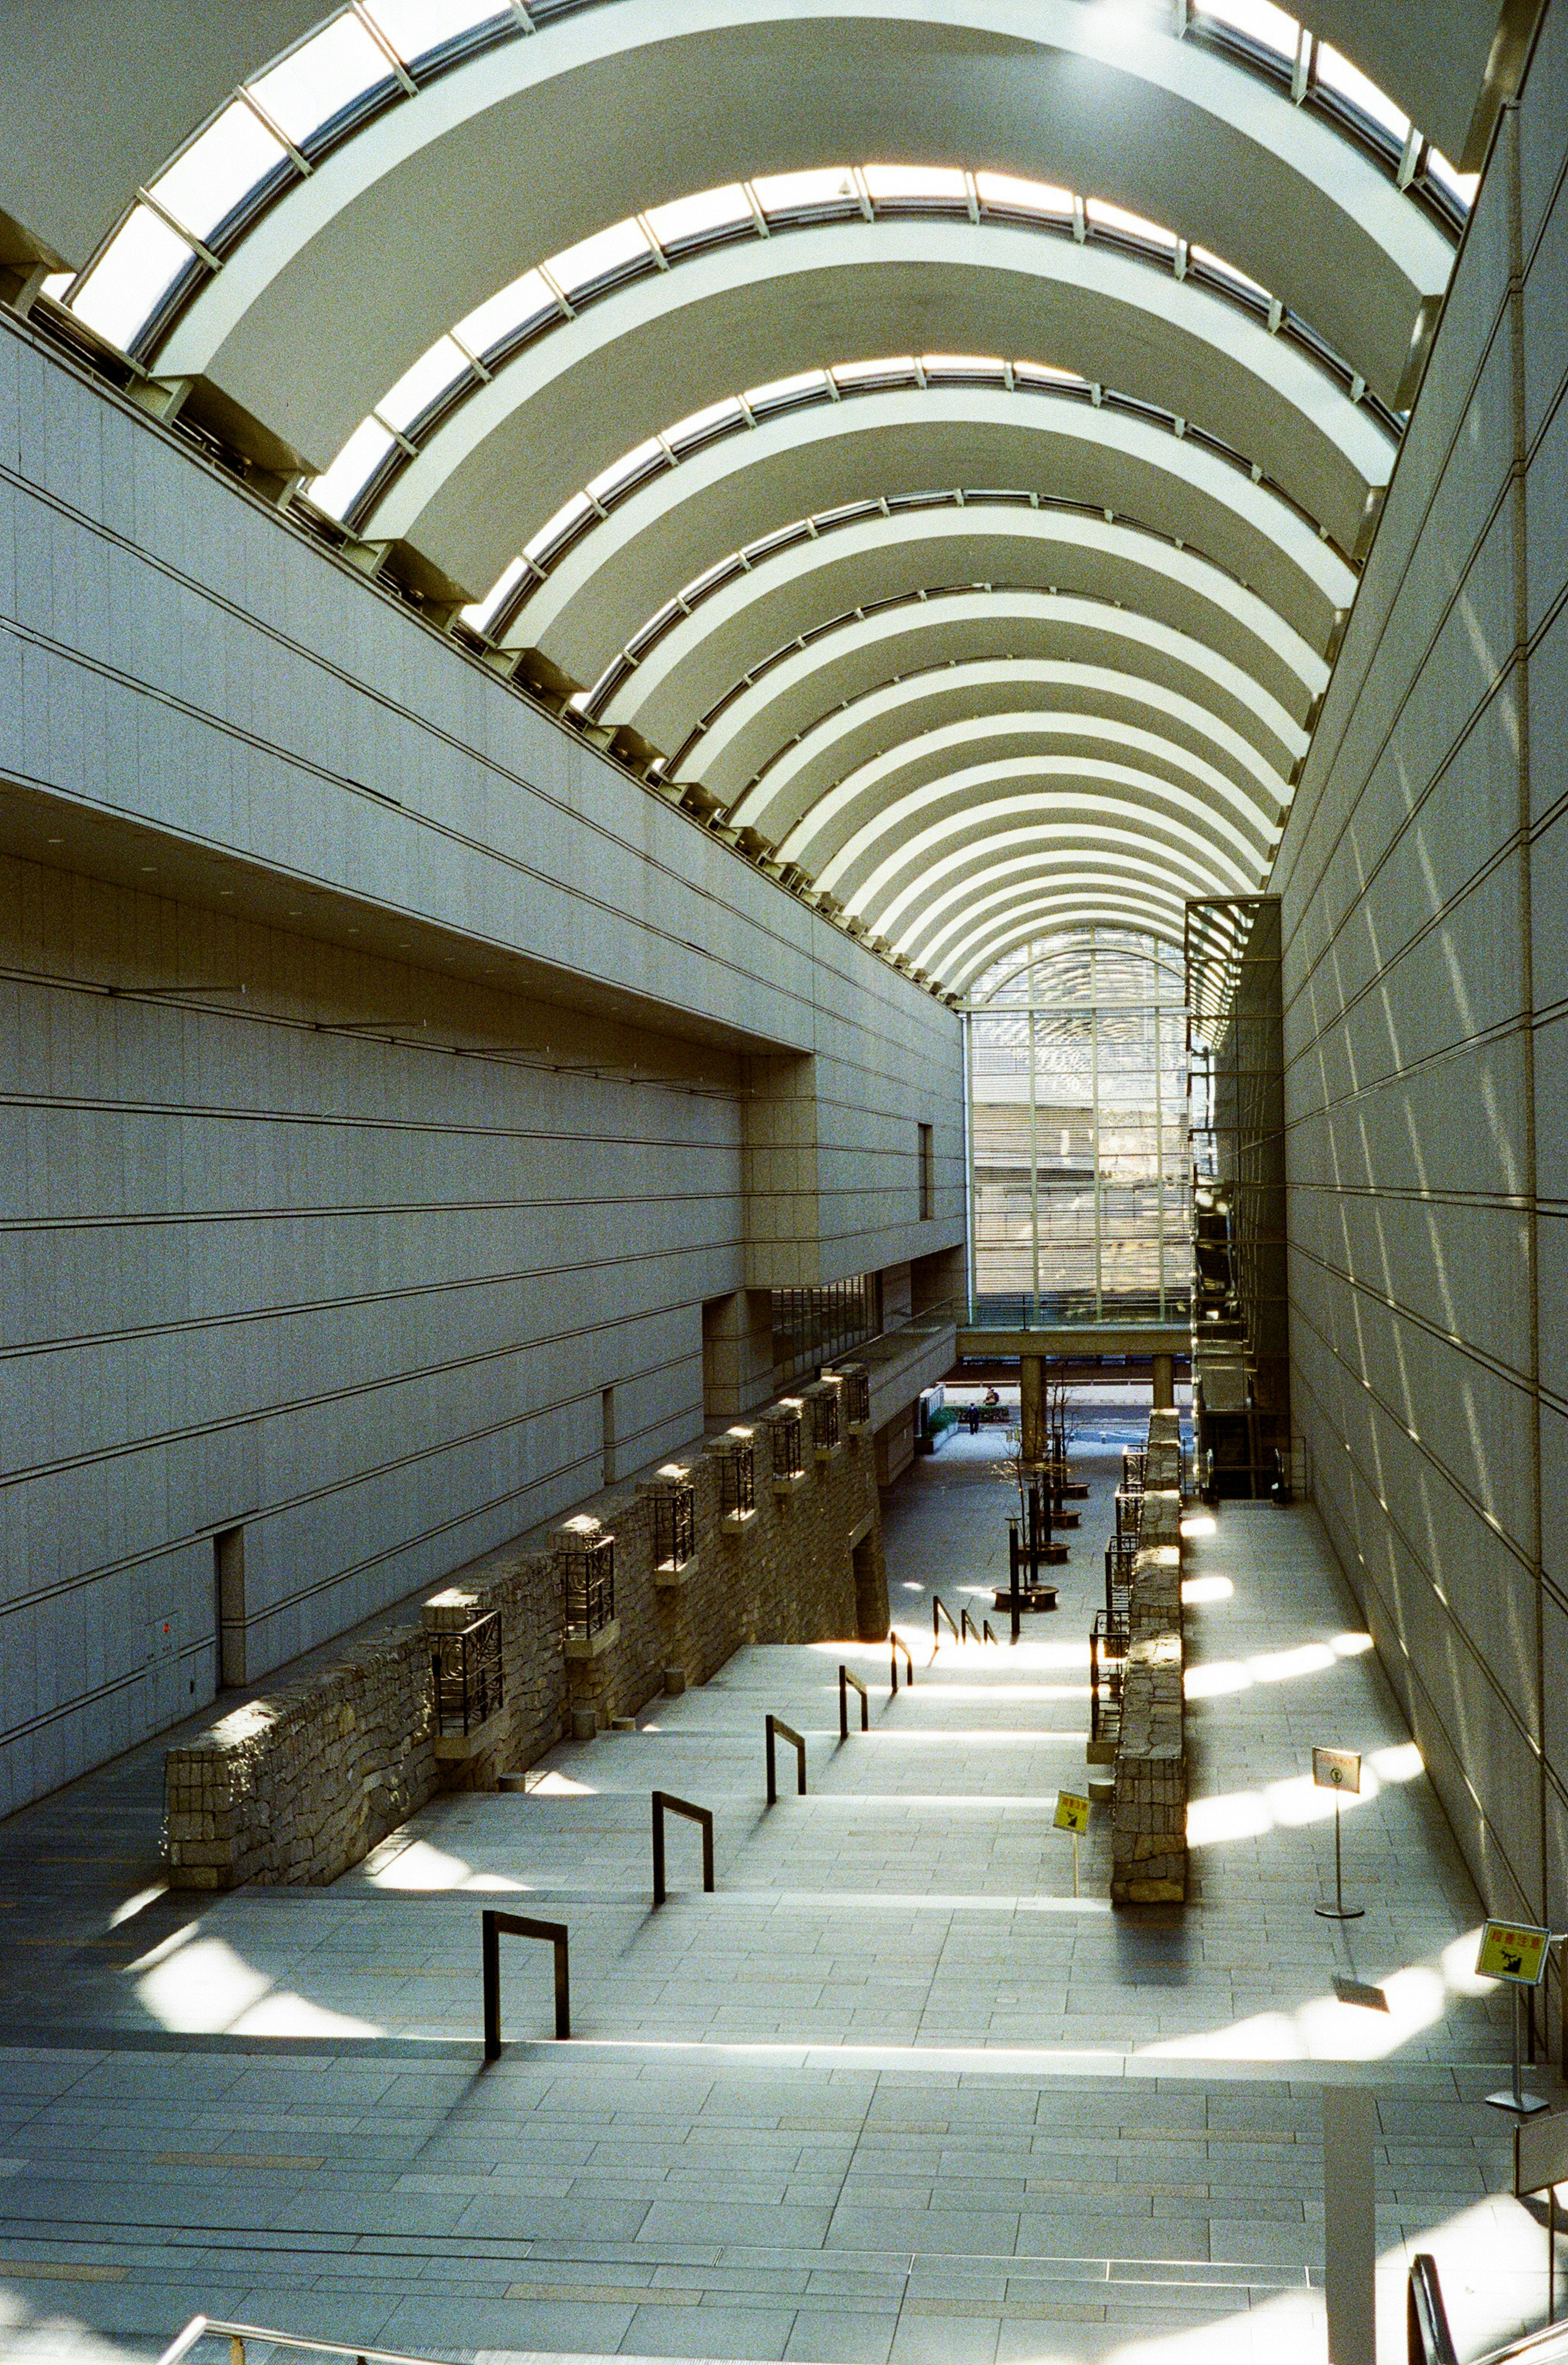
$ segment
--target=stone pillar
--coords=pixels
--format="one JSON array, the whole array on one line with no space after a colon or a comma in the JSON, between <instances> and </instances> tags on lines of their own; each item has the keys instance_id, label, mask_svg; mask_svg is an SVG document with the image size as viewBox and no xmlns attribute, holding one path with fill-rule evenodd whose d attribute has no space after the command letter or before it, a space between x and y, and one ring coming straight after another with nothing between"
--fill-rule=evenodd
<instances>
[{"instance_id":1,"label":"stone pillar","mask_svg":"<svg viewBox=\"0 0 1568 2365\"><path fill-rule=\"evenodd\" d=\"M1027 1466L1041 1463L1048 1458L1048 1439L1046 1433L1047 1409L1043 1357L1025 1354L1020 1361L1020 1398L1021 1458Z\"/></svg>"},{"instance_id":2,"label":"stone pillar","mask_svg":"<svg viewBox=\"0 0 1568 2365\"><path fill-rule=\"evenodd\" d=\"M1152 1359L1152 1406L1155 1410L1173 1408L1174 1405L1174 1356L1170 1353L1156 1353Z\"/></svg>"},{"instance_id":3,"label":"stone pillar","mask_svg":"<svg viewBox=\"0 0 1568 2365\"><path fill-rule=\"evenodd\" d=\"M774 1370L771 1323L771 1294L766 1290L744 1290L705 1303L702 1311L704 1377L704 1416L707 1422L734 1421L768 1401L773 1393Z\"/></svg>"}]
</instances>

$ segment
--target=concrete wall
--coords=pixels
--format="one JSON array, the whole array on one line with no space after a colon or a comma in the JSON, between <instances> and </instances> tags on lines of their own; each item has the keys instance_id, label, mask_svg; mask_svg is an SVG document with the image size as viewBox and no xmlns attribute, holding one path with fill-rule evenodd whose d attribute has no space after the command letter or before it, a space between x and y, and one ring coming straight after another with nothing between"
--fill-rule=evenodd
<instances>
[{"instance_id":1,"label":"concrete wall","mask_svg":"<svg viewBox=\"0 0 1568 2365\"><path fill-rule=\"evenodd\" d=\"M940 1250L963 1235L961 1049L953 1014L521 698L511 686L7 317L0 331L0 1149L8 1272L0 1446L0 1812L162 1728L215 1692L215 1536L244 1527L244 1674L251 1680L663 1454L703 1426L702 1302L752 1285L832 1280ZM920 1221L917 1126L937 1127L937 1211Z\"/></svg>"},{"instance_id":2,"label":"concrete wall","mask_svg":"<svg viewBox=\"0 0 1568 2365\"><path fill-rule=\"evenodd\" d=\"M1316 1497L1489 1907L1562 1923L1568 1918L1568 4L1554 0L1518 106L1500 126L1420 397L1273 875L1283 900L1294 1408L1310 1444Z\"/></svg>"}]
</instances>

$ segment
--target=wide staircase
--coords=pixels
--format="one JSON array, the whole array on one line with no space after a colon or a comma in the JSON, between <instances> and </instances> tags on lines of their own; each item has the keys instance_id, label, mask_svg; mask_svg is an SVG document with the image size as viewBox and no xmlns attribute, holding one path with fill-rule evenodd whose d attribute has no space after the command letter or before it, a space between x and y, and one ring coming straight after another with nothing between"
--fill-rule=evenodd
<instances>
[{"instance_id":1,"label":"wide staircase","mask_svg":"<svg viewBox=\"0 0 1568 2365\"><path fill-rule=\"evenodd\" d=\"M651 2356L818 2359L818 2365L987 2365L1197 2343L1221 2365L1321 2365L1323 2008L1341 1938L1312 1912L1326 1834L1294 1807L1300 1743L1326 1720L1393 1770L1348 1844L1370 1900L1363 1971L1427 1959L1473 1908L1396 1773L1409 1744L1360 1651L1311 1641L1345 1623L1321 1550L1296 1516L1241 1506L1196 1553L1221 1684L1203 1751L1210 1823L1187 1908L1111 1911L1106 1809L1078 1844L1055 1822L1058 1793L1086 1788L1089 1650L1125 1438L1081 1440L1076 1459L1092 1485L1055 1615L1026 1620L1020 1645L955 1640L949 1624L989 1616L1008 1560L1000 1439L958 1439L921 1472L912 1516L890 1535L899 1649L857 1642L743 1650L704 1687L649 1703L633 1729L560 1747L500 1794L458 1794L427 1808L330 1889L251 1889L217 1900L129 1965L126 2003L160 2023L90 2052L36 2051L6 2142L28 2170L0 2191L6 2266L95 2279L78 2313L122 2354L157 2355L183 2322L196 2365L297 2343L368 2359ZM1377 2063L1385 2321L1400 2329L1407 2246L1436 2239L1464 2355L1532 2312L1535 2259L1507 2229L1506 2324L1463 2277L1506 2249L1473 2213L1506 2180L1496 2116L1482 2102L1499 2049L1483 2012L1462 1999L1444 2021L1391 2026L1394 2055ZM702 1832L673 1809L666 1816L666 1903L653 1900L653 1793L712 1815L714 1888L702 1889ZM498 2058L482 2060L481 1927L498 1914ZM565 1997L549 1940L509 1930L510 1918L566 1932ZM767 1802L766 1721L774 1718L777 1804ZM1343 2013L1349 2058L1371 2016Z\"/></svg>"}]
</instances>

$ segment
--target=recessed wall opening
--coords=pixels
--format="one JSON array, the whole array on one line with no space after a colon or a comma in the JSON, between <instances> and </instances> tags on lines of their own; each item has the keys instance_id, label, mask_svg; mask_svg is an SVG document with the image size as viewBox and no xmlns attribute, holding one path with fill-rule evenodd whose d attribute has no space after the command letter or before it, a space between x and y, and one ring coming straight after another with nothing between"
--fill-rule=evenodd
<instances>
[{"instance_id":1,"label":"recessed wall opening","mask_svg":"<svg viewBox=\"0 0 1568 2365\"><path fill-rule=\"evenodd\" d=\"M220 1689L243 1686L248 1679L247 1669L244 1528L237 1524L216 1533L213 1539L217 1664L217 1686Z\"/></svg>"}]
</instances>

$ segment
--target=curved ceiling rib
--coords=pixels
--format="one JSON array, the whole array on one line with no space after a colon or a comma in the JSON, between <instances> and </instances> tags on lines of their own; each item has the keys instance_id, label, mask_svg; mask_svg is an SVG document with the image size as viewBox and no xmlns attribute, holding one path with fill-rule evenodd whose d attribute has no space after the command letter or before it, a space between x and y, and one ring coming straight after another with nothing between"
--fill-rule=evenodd
<instances>
[{"instance_id":1,"label":"curved ceiling rib","mask_svg":"<svg viewBox=\"0 0 1568 2365\"><path fill-rule=\"evenodd\" d=\"M1276 601L1305 636L1319 644L1353 595L1357 574L1318 525L1253 474L1247 459L1168 417L1064 375L985 357L913 356L846 364L714 405L683 447L681 427L666 428L614 463L538 532L473 620L493 635L526 643L572 678L592 681L656 610L662 594L699 577L718 555L771 541L782 519L837 512L872 489L882 499L957 482L1050 488L1052 499L1136 515L1159 530L1193 543Z\"/></svg>"},{"instance_id":2,"label":"curved ceiling rib","mask_svg":"<svg viewBox=\"0 0 1568 2365\"><path fill-rule=\"evenodd\" d=\"M1090 828L1114 828L1225 869L1237 891L1255 891L1267 868L1268 855L1238 832L1225 831L1212 813L1154 774L1110 757L1050 757L1026 762L996 762L965 767L911 796L887 815L885 826L874 823L821 869L817 884L857 916L910 857L912 847L926 848L960 831L977 847L998 827L1022 818L1063 815Z\"/></svg>"},{"instance_id":3,"label":"curved ceiling rib","mask_svg":"<svg viewBox=\"0 0 1568 2365\"><path fill-rule=\"evenodd\" d=\"M1205 426L1214 420L1347 549L1358 536L1368 490L1387 482L1396 446L1383 418L1336 376L1308 342L1297 342L1189 275L1184 280L1117 250L999 226L930 219L834 221L754 245L724 247L622 287L527 346L437 422L387 488L353 519L367 539L409 539L454 581L490 585L531 533L598 470L619 459L657 426L647 411L648 388L660 388L662 417L682 401L696 410L726 387L817 367L823 347L902 353L928 347L934 319L957 353L1040 350L1051 364ZM377 427L371 455L360 445L353 463L398 449L391 429Z\"/></svg>"},{"instance_id":4,"label":"curved ceiling rib","mask_svg":"<svg viewBox=\"0 0 1568 2365\"><path fill-rule=\"evenodd\" d=\"M980 790L1030 779L1040 782L1072 772L1086 779L1098 760L1134 765L1149 779L1150 791L1214 832L1243 859L1264 868L1275 844L1277 805L1263 810L1217 768L1149 732L1089 716L1053 712L993 716L982 727L965 721L909 743L879 764L850 777L843 807L824 813L825 799L778 846L779 857L813 871L823 888L836 891L857 861L915 813L956 797L972 798L978 811Z\"/></svg>"},{"instance_id":5,"label":"curved ceiling rib","mask_svg":"<svg viewBox=\"0 0 1568 2365\"><path fill-rule=\"evenodd\" d=\"M1163 622L1219 654L1301 721L1327 681L1326 661L1263 600L1204 558L1129 523L978 501L971 506L865 519L823 538L796 544L728 581L690 614L679 618L591 710L666 748L677 747L714 700L770 651L849 611L938 584L1013 583L1095 593Z\"/></svg>"},{"instance_id":6,"label":"curved ceiling rib","mask_svg":"<svg viewBox=\"0 0 1568 2365\"><path fill-rule=\"evenodd\" d=\"M883 685L829 714L781 754L734 803L730 815L737 826L752 826L779 846L782 858L807 862L821 832L854 810L866 791L894 777L920 777L925 755L946 730L960 726L973 746L985 746L1022 724L1025 715L1040 723L1064 708L1102 723L1131 723L1152 730L1167 746L1226 768L1233 784L1248 790L1257 807L1275 826L1290 799L1289 782L1251 741L1225 723L1210 707L1132 673L1072 660L1007 657L958 662Z\"/></svg>"},{"instance_id":7,"label":"curved ceiling rib","mask_svg":"<svg viewBox=\"0 0 1568 2365\"><path fill-rule=\"evenodd\" d=\"M1003 173L1037 170L1040 124L1051 123L1059 174L1092 178L1103 119L1117 121L1117 202L1159 219L1179 185L1191 200L1190 233L1262 279L1269 217L1293 220L1298 234L1280 292L1337 336L1364 300L1388 343L1372 382L1399 375L1403 336L1419 299L1441 287L1464 193L1399 110L1325 50L1285 59L1184 9L1141 12L1136 29L1070 0L946 0L912 18L890 0L710 0L695 19L651 0L563 16L531 40L510 8L447 9L364 0L233 95L151 188L78 297L103 311L132 260L151 281L154 340L166 265L185 311L156 359L161 370L207 375L301 449L330 448L451 318L451 305L480 302L518 252L568 244L606 216L653 208L680 195L665 179L678 159L688 183L816 167L829 143L848 154L915 152L938 126L937 163L981 151ZM394 304L364 300L394 241L405 250ZM625 138L628 81L657 141ZM185 263L149 252L150 225L177 237ZM146 308L122 341L145 342ZM780 110L769 95L787 82L792 104ZM420 37L438 22L455 40Z\"/></svg>"},{"instance_id":8,"label":"curved ceiling rib","mask_svg":"<svg viewBox=\"0 0 1568 2365\"><path fill-rule=\"evenodd\" d=\"M1184 890L1173 882L1131 879L1112 869L1075 872L1042 863L1036 851L989 861L970 876L946 887L916 919L897 933L891 949L931 970L946 970L956 946L990 913L993 919L1021 906L1031 895L1047 893L1053 898L1090 896L1124 902L1136 896L1143 909L1161 911L1165 925L1181 936Z\"/></svg>"},{"instance_id":9,"label":"curved ceiling rib","mask_svg":"<svg viewBox=\"0 0 1568 2365\"><path fill-rule=\"evenodd\" d=\"M1137 681L1148 680L1206 706L1287 774L1305 753L1308 737L1299 720L1246 671L1197 638L1154 618L1095 599L1031 588L979 587L930 590L867 616L849 612L806 647L789 643L730 684L699 721L671 768L729 805L789 747L834 725L835 715L913 676L938 675L966 663L1096 661Z\"/></svg>"}]
</instances>

